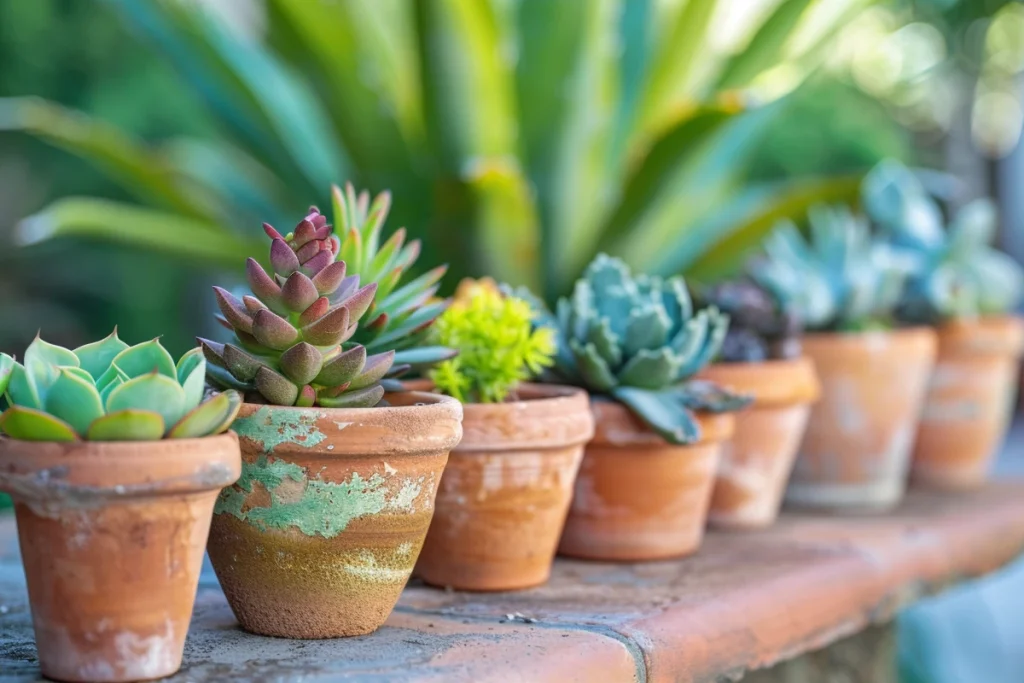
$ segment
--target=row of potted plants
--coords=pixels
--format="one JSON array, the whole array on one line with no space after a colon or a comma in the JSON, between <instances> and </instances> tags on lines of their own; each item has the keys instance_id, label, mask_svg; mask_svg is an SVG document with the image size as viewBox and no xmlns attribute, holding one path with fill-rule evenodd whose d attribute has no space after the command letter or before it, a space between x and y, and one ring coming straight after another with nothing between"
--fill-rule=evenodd
<instances>
[{"instance_id":1,"label":"row of potted plants","mask_svg":"<svg viewBox=\"0 0 1024 683\"><path fill-rule=\"evenodd\" d=\"M1013 318L991 316L1012 306L1022 286L1019 270L987 245L993 217L978 204L962 211L947 234L937 205L908 170L886 163L866 178L863 203L877 231L847 210L822 208L810 215L810 243L791 225L778 229L740 279L690 291L681 278L635 277L619 259L599 255L553 313L527 291L500 290L493 282L464 282L452 302L435 298L443 267L403 283L420 250L401 230L381 240L389 199L334 188L336 230L315 207L286 235L267 225L269 270L252 258L246 262L247 293L214 289L228 341L204 340L176 364L156 341L129 348L114 335L71 352L37 339L20 363L0 355L0 388L9 406L0 419L0 487L14 496L43 673L61 680L134 680L168 675L179 667L204 545L241 627L265 635L313 639L370 633L384 622L413 571L429 584L471 590L512 590L546 582L555 553L604 561L679 557L699 548L707 520L726 527L760 527L773 523L784 496L792 502L836 508L886 508L901 498L916 440L915 477L945 486L978 484L1004 427L1024 332Z\"/></svg>"}]
</instances>

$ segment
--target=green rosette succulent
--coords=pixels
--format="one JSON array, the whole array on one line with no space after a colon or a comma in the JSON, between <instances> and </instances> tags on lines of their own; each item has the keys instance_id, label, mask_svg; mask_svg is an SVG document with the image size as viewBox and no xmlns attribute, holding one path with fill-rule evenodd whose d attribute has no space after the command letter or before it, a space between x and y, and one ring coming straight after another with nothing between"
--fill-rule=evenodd
<instances>
[{"instance_id":1,"label":"green rosette succulent","mask_svg":"<svg viewBox=\"0 0 1024 683\"><path fill-rule=\"evenodd\" d=\"M340 238L337 259L347 262L349 275L359 275L364 282L375 282L378 286L375 299L366 313L367 324L360 326L352 340L365 346L369 354L395 349L395 364L407 364L415 371L421 371L458 354L457 350L433 343L429 336L430 328L449 305L449 300L434 300L441 279L447 271L447 265L435 267L407 282L403 282L419 256L421 248L420 240L406 241L406 228L399 228L387 240L381 241L382 229L390 210L391 194L385 191L372 198L366 190L357 194L353 186L347 183L344 189L332 185L332 199L335 223L339 226Z\"/></svg>"},{"instance_id":2,"label":"green rosette succulent","mask_svg":"<svg viewBox=\"0 0 1024 683\"><path fill-rule=\"evenodd\" d=\"M365 346L351 342L359 327L359 321L371 307L378 285L374 281L360 287L360 276L347 274L346 262L336 260L339 243L325 217L314 206L289 235L283 235L267 223L263 227L271 242L270 253L271 275L253 258L247 259L246 270L252 293L240 299L221 287L214 288L221 314L219 322L234 333L234 342L224 343L198 338L208 362L207 375L213 384L246 392L246 400L288 406L342 408L375 407L385 392L380 380L393 371L394 350L368 355Z\"/></svg>"},{"instance_id":3,"label":"green rosette succulent","mask_svg":"<svg viewBox=\"0 0 1024 683\"><path fill-rule=\"evenodd\" d=\"M601 254L589 265L581 279L576 282L572 297L559 299L555 316L533 297L534 308L542 312L542 323L556 331L557 351L549 379L587 388L593 395L609 397L625 405L670 443L683 444L698 442L702 433L693 411L728 412L747 406L751 398L732 393L712 383L690 379L717 355L728 329L728 318L712 306L695 312L683 278L633 277L623 261Z\"/></svg>"},{"instance_id":4,"label":"green rosette succulent","mask_svg":"<svg viewBox=\"0 0 1024 683\"><path fill-rule=\"evenodd\" d=\"M911 171L896 161L888 160L875 167L866 177L862 185L863 204L868 215L884 237L913 263L913 269L897 311L898 317L906 322L933 324L949 319L1004 313L1014 308L1024 295L1024 269L1009 256L990 246L994 238L998 221L996 208L989 199L981 199L968 203L955 216L946 230L940 206Z\"/></svg>"},{"instance_id":5,"label":"green rosette succulent","mask_svg":"<svg viewBox=\"0 0 1024 683\"><path fill-rule=\"evenodd\" d=\"M780 301L789 302L808 330L855 331L889 326L913 265L903 252L893 248L887 241L872 236L866 218L853 214L849 207L817 205L808 212L810 240L805 239L795 225L788 221L781 222L764 242L765 255L751 264L750 275Z\"/></svg>"},{"instance_id":6,"label":"green rosette succulent","mask_svg":"<svg viewBox=\"0 0 1024 683\"><path fill-rule=\"evenodd\" d=\"M156 339L132 347L119 339L116 331L99 341L71 350L48 343L37 337L26 350L23 365L0 353L0 388L9 406L0 416L0 431L12 438L30 441L65 442L81 440L98 441L142 441L204 437L224 432L232 423L243 399L236 391L226 391L204 401L206 362L199 348L188 352L176 363Z\"/></svg>"}]
</instances>

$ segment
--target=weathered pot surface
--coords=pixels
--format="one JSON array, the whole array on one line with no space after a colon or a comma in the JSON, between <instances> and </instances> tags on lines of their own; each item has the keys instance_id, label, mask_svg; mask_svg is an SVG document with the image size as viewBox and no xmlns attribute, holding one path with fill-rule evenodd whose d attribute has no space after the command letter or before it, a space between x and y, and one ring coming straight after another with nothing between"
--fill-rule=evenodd
<instances>
[{"instance_id":1,"label":"weathered pot surface","mask_svg":"<svg viewBox=\"0 0 1024 683\"><path fill-rule=\"evenodd\" d=\"M243 458L242 476L237 484L224 490L217 501L208 550L228 602L243 628L255 633L292 638L325 638L365 634L376 630L388 617L409 577L423 543L433 512L438 483L450 451L461 439L462 406L452 398L411 391L387 396L391 406L365 409L299 408L244 404L233 428L240 436Z\"/></svg>"},{"instance_id":2,"label":"weathered pot surface","mask_svg":"<svg viewBox=\"0 0 1024 683\"><path fill-rule=\"evenodd\" d=\"M416 569L417 575L430 584L464 590L514 590L546 583L567 513L584 446L595 430L587 394L580 389L527 383L519 388L516 401L497 404L465 404L462 441L452 452L441 481L434 517Z\"/></svg>"},{"instance_id":3,"label":"weathered pot surface","mask_svg":"<svg viewBox=\"0 0 1024 683\"><path fill-rule=\"evenodd\" d=\"M806 335L803 342L803 352L814 361L822 387L821 399L813 408L786 495L786 503L837 510L872 511L889 509L901 500L906 487L913 439L936 353L937 341L933 330L926 328L909 328L900 330L857 333L819 333Z\"/></svg>"},{"instance_id":4,"label":"weathered pot surface","mask_svg":"<svg viewBox=\"0 0 1024 683\"><path fill-rule=\"evenodd\" d=\"M938 328L939 348L937 363L932 375L914 449L912 475L914 481L934 488L959 489L978 487L986 481L995 455L1006 434L1017 390L1019 360L1024 349L1024 322L1015 317L1004 316L949 323Z\"/></svg>"},{"instance_id":5,"label":"weathered pot surface","mask_svg":"<svg viewBox=\"0 0 1024 683\"><path fill-rule=\"evenodd\" d=\"M570 511L559 547L559 554L588 559L622 561L650 560L677 557L694 552L701 543L722 443L733 435L735 417L730 414L698 414L703 440L693 445L672 445L664 440L621 404L601 399L592 399L591 404L596 424L595 436L586 448L577 479Z\"/></svg>"},{"instance_id":6,"label":"weathered pot surface","mask_svg":"<svg viewBox=\"0 0 1024 683\"><path fill-rule=\"evenodd\" d=\"M41 670L46 677L64 681L133 681L166 677L179 669L194 602L213 505L221 488L234 482L240 474L239 445L234 433L199 439L128 442L35 443L0 438L0 489L13 496Z\"/></svg>"},{"instance_id":7,"label":"weathered pot surface","mask_svg":"<svg viewBox=\"0 0 1024 683\"><path fill-rule=\"evenodd\" d=\"M755 398L754 405L737 415L735 434L723 446L709 513L709 522L717 527L745 529L761 528L771 525L778 516L783 496L810 413L811 405L819 396L820 388L812 361L804 356L796 359L775 360L753 363L721 363L710 366L700 373L701 377Z\"/></svg>"}]
</instances>

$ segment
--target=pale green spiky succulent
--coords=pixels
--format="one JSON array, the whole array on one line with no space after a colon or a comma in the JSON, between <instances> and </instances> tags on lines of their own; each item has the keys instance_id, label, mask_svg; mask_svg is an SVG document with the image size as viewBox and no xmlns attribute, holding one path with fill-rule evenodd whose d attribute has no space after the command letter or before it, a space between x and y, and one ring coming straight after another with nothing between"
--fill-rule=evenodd
<instances>
[{"instance_id":1,"label":"pale green spiky succulent","mask_svg":"<svg viewBox=\"0 0 1024 683\"><path fill-rule=\"evenodd\" d=\"M0 393L4 393L9 406L0 416L0 431L12 438L30 441L64 442L81 440L98 441L141 441L204 437L227 431L241 405L243 399L236 391L227 391L204 401L206 363L199 348L189 351L176 363L156 339L132 347L119 339L115 330L108 337L72 350L48 343L37 337L25 351L24 366L5 354L0 354Z\"/></svg>"},{"instance_id":2,"label":"pale green spiky succulent","mask_svg":"<svg viewBox=\"0 0 1024 683\"><path fill-rule=\"evenodd\" d=\"M765 257L752 263L749 272L755 280L796 311L808 330L854 331L889 325L913 265L907 257L882 239L872 237L866 220L845 206L817 205L808 212L810 239L806 241L794 224L784 220L765 241Z\"/></svg>"},{"instance_id":3,"label":"pale green spiky succulent","mask_svg":"<svg viewBox=\"0 0 1024 683\"><path fill-rule=\"evenodd\" d=\"M945 231L942 210L913 172L894 160L887 160L875 167L866 177L862 186L863 203L869 216L892 245L912 260L914 269L897 310L898 317L908 322L934 324L946 319L1005 313L1018 304L1024 294L1024 269L1009 256L990 246L995 234L997 223L996 208L989 199L979 199L965 205L955 216Z\"/></svg>"},{"instance_id":4,"label":"pale green spiky succulent","mask_svg":"<svg viewBox=\"0 0 1024 683\"><path fill-rule=\"evenodd\" d=\"M583 277L576 282L572 297L559 299L556 317L547 312L544 324L556 329L558 348L551 379L587 388L592 394L605 395L624 404L665 439L676 444L693 443L702 437L694 411L726 412L745 407L751 399L731 393L711 383L690 379L717 355L728 328L728 318L713 307L694 312L683 278L633 277L623 261L601 254L588 266Z\"/></svg>"}]
</instances>

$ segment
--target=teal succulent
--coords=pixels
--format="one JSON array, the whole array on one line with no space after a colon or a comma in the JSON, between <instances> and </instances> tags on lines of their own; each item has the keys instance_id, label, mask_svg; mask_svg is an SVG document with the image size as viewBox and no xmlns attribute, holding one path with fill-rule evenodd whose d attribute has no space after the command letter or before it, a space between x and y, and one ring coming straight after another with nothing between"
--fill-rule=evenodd
<instances>
[{"instance_id":1,"label":"teal succulent","mask_svg":"<svg viewBox=\"0 0 1024 683\"><path fill-rule=\"evenodd\" d=\"M623 261L601 254L588 266L582 278L576 282L572 296L558 300L557 315L543 313L543 324L556 329L557 351L551 379L580 386L597 395L607 396L624 404L665 439L676 444L692 443L700 439L700 429L693 410L724 412L742 408L750 401L707 382L689 379L717 356L728 327L728 317L712 307L695 312L683 278L634 277Z\"/></svg>"},{"instance_id":2,"label":"teal succulent","mask_svg":"<svg viewBox=\"0 0 1024 683\"><path fill-rule=\"evenodd\" d=\"M868 215L891 244L913 262L913 270L897 311L898 316L907 322L932 324L947 319L1004 313L1017 306L1024 293L1024 270L1016 261L991 246L997 226L996 207L987 199L980 199L963 206L946 229L940 206L911 171L897 162L890 160L877 165L866 177L862 186L863 204Z\"/></svg>"},{"instance_id":3,"label":"teal succulent","mask_svg":"<svg viewBox=\"0 0 1024 683\"><path fill-rule=\"evenodd\" d=\"M188 351L177 363L156 339L132 347L119 339L115 330L108 337L72 350L48 343L37 337L25 351L24 366L5 354L0 354L0 393L4 393L9 406L0 416L0 430L12 438L31 441L61 442L82 440L99 441L141 441L204 437L228 430L241 405L243 397L231 390L204 400L206 363L199 348Z\"/></svg>"},{"instance_id":4,"label":"teal succulent","mask_svg":"<svg viewBox=\"0 0 1024 683\"><path fill-rule=\"evenodd\" d=\"M817 205L808 212L810 240L806 240L793 223L786 221L779 224L765 242L765 257L751 263L750 275L780 301L789 303L808 330L854 331L891 325L894 310L899 302L912 265L905 255L883 240L872 237L867 221L844 206Z\"/></svg>"}]
</instances>

